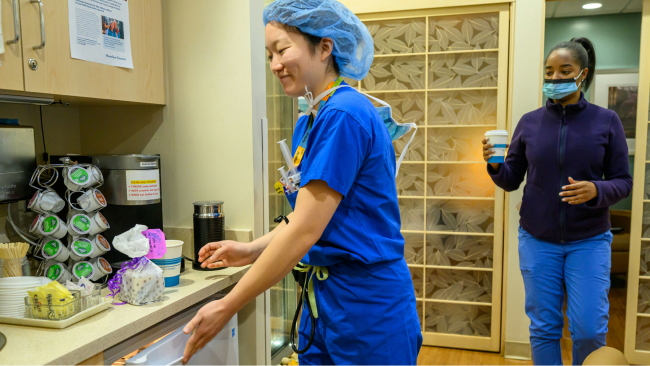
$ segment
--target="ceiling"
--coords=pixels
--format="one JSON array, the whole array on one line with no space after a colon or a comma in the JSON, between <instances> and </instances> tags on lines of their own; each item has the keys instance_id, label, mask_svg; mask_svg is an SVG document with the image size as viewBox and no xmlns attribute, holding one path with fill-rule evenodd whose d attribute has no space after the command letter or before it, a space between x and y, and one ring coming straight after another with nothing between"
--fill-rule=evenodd
<instances>
[{"instance_id":1,"label":"ceiling","mask_svg":"<svg viewBox=\"0 0 650 366\"><path fill-rule=\"evenodd\" d=\"M609 14L642 12L643 0L558 0L547 0L546 5L546 18L574 17L575 16L588 16ZM581 6L589 3L601 3L603 7L596 9L585 10Z\"/></svg>"}]
</instances>

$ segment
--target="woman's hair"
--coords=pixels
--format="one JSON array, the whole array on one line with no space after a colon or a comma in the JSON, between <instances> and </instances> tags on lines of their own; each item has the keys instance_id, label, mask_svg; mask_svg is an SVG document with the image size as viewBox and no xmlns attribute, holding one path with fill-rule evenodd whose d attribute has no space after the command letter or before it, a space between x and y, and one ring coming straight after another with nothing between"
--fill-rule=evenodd
<instances>
[{"instance_id":1,"label":"woman's hair","mask_svg":"<svg viewBox=\"0 0 650 366\"><path fill-rule=\"evenodd\" d=\"M274 21L273 23L288 32L291 32L303 36L307 42L311 56L314 56L316 52L316 48L321 42L323 38L319 37L306 33L302 32L298 27L288 25ZM340 69L333 55L327 69L330 70L335 70L336 74L340 74Z\"/></svg>"},{"instance_id":2,"label":"woman's hair","mask_svg":"<svg viewBox=\"0 0 650 366\"><path fill-rule=\"evenodd\" d=\"M587 90L592 82L595 74L596 60L595 49L593 44L589 39L582 37L574 38L567 42L562 42L553 47L547 56L546 59L556 50L561 49L567 49L571 54L574 60L579 64L581 69L588 68L589 72L583 84L583 90Z\"/></svg>"}]
</instances>

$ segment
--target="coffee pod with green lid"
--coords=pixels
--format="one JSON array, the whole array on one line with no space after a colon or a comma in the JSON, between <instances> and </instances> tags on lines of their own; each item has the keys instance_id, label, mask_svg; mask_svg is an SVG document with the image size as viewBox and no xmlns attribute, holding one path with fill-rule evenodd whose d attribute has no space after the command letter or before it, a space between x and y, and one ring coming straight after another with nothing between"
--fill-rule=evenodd
<instances>
[{"instance_id":1,"label":"coffee pod with green lid","mask_svg":"<svg viewBox=\"0 0 650 366\"><path fill-rule=\"evenodd\" d=\"M70 243L68 248L70 252L70 258L76 262L89 257L93 254L94 250L94 246L89 239L80 237L75 237L70 240Z\"/></svg>"},{"instance_id":2,"label":"coffee pod with green lid","mask_svg":"<svg viewBox=\"0 0 650 366\"><path fill-rule=\"evenodd\" d=\"M53 260L59 262L65 262L69 257L69 250L65 247L61 241L55 238L47 237L42 239L40 243L42 248L41 253L44 258L48 260Z\"/></svg>"},{"instance_id":3,"label":"coffee pod with green lid","mask_svg":"<svg viewBox=\"0 0 650 366\"><path fill-rule=\"evenodd\" d=\"M83 262L78 262L74 264L71 271L73 276L76 280L83 278L92 279L95 275L96 269L92 263L85 261L81 261Z\"/></svg>"},{"instance_id":4,"label":"coffee pod with green lid","mask_svg":"<svg viewBox=\"0 0 650 366\"><path fill-rule=\"evenodd\" d=\"M39 215L33 222L30 228L30 232L42 237L52 237L58 239L62 239L66 234L68 229L65 223L61 219L54 215Z\"/></svg>"},{"instance_id":5,"label":"coffee pod with green lid","mask_svg":"<svg viewBox=\"0 0 650 366\"><path fill-rule=\"evenodd\" d=\"M62 284L65 284L65 282L72 279L71 273L69 271L66 265L62 263L52 263L45 268L45 276L52 280L52 281L56 281Z\"/></svg>"},{"instance_id":6,"label":"coffee pod with green lid","mask_svg":"<svg viewBox=\"0 0 650 366\"><path fill-rule=\"evenodd\" d=\"M77 214L72 216L68 224L68 233L73 236L77 236L86 235L91 231L91 218L84 214Z\"/></svg>"},{"instance_id":7,"label":"coffee pod with green lid","mask_svg":"<svg viewBox=\"0 0 650 366\"><path fill-rule=\"evenodd\" d=\"M88 170L82 167L77 166L73 166L64 169L64 183L70 191L77 192L83 189L89 185L91 176Z\"/></svg>"}]
</instances>

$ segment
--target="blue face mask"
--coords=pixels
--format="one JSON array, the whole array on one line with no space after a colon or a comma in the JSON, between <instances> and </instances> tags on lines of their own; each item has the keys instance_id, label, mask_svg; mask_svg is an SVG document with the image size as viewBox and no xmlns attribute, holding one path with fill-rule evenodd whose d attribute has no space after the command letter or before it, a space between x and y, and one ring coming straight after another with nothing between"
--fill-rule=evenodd
<instances>
[{"instance_id":1,"label":"blue face mask","mask_svg":"<svg viewBox=\"0 0 650 366\"><path fill-rule=\"evenodd\" d=\"M392 110L389 104L379 99L365 93L361 92L364 95L382 105L382 107L376 107L377 112L384 122L390 137L393 142L399 139L409 132L413 127L415 130L410 139L403 150L396 164L396 178L399 171L399 169L410 144L414 138L417 131L417 125L414 123L397 123L392 117ZM348 85L341 85L325 91L316 98L312 98L309 91L305 96L309 106L305 114L315 113L313 106L320 102L320 100L333 91L339 88L346 87L351 87Z\"/></svg>"},{"instance_id":2,"label":"blue face mask","mask_svg":"<svg viewBox=\"0 0 650 366\"><path fill-rule=\"evenodd\" d=\"M548 98L554 100L558 100L563 98L578 91L580 84L581 86L582 81L576 85L576 81L582 75L583 69L580 73L576 78L560 79L544 79L544 83L542 91Z\"/></svg>"}]
</instances>

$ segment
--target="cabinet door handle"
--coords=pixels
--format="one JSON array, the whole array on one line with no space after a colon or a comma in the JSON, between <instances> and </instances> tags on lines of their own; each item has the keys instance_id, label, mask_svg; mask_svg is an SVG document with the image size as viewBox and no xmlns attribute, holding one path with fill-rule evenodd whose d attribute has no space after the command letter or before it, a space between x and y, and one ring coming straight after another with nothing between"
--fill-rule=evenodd
<instances>
[{"instance_id":1,"label":"cabinet door handle","mask_svg":"<svg viewBox=\"0 0 650 366\"><path fill-rule=\"evenodd\" d=\"M44 15L43 4L41 0L30 0L31 3L39 3L40 17L41 41L41 44L37 46L33 46L34 51L35 50L42 49L45 47L45 32Z\"/></svg>"},{"instance_id":2,"label":"cabinet door handle","mask_svg":"<svg viewBox=\"0 0 650 366\"><path fill-rule=\"evenodd\" d=\"M14 29L15 35L14 39L6 41L6 44L14 44L19 42L20 38L20 28L18 10L18 0L13 0L13 7L14 25Z\"/></svg>"}]
</instances>

